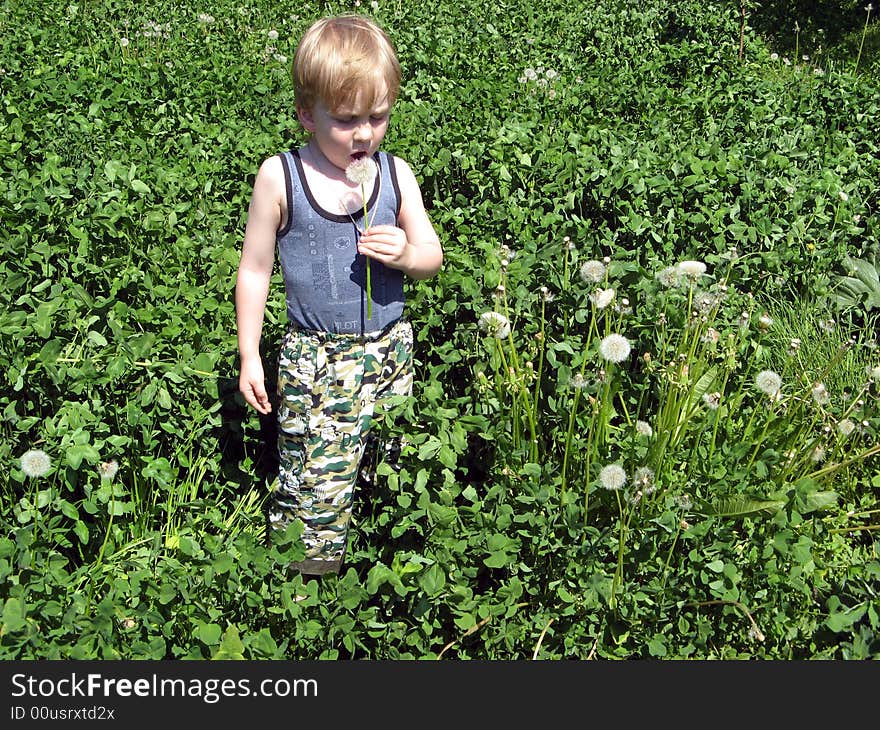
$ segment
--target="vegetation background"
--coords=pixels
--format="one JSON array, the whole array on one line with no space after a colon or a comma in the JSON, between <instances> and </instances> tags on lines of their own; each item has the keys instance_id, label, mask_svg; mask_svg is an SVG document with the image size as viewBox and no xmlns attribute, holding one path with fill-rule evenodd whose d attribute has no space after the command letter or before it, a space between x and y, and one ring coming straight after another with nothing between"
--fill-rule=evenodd
<instances>
[{"instance_id":1,"label":"vegetation background","mask_svg":"<svg viewBox=\"0 0 880 730\"><path fill-rule=\"evenodd\" d=\"M532 0L407 2L174 2L5 0L0 7L0 366L5 375L0 426L0 657L91 659L637 659L859 659L880 654L876 341L880 92L876 11L853 2L703 2ZM381 434L407 439L397 464L377 461L375 478L363 482L345 572L305 584L283 566L303 553L295 530L268 543L261 513L274 468L272 423L245 409L238 393L233 290L250 189L261 160L300 141L288 69L299 34L319 15L353 10L373 15L396 40L405 80L385 146L413 164L447 252L442 274L409 287L408 315L417 331L417 387L413 399L390 404ZM264 335L268 373L285 325L281 278L275 276Z\"/></svg>"}]
</instances>

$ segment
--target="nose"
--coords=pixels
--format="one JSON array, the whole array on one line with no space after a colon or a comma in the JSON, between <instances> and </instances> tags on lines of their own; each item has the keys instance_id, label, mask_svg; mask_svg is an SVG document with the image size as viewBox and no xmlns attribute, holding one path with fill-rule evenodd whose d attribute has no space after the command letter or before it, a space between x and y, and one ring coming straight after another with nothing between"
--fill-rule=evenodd
<instances>
[{"instance_id":1,"label":"nose","mask_svg":"<svg viewBox=\"0 0 880 730\"><path fill-rule=\"evenodd\" d=\"M358 141L370 141L372 138L372 126L368 119L356 125L354 132L354 139Z\"/></svg>"}]
</instances>

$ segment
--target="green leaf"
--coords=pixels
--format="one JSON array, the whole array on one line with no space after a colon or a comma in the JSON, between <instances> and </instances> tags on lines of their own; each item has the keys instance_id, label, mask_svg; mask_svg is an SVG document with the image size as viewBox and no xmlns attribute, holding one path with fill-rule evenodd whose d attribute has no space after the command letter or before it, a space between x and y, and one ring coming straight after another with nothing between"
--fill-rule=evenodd
<instances>
[{"instance_id":1,"label":"green leaf","mask_svg":"<svg viewBox=\"0 0 880 730\"><path fill-rule=\"evenodd\" d=\"M197 633L199 640L206 644L211 645L217 644L220 641L222 629L219 625L211 623L212 624L201 624L198 629Z\"/></svg>"},{"instance_id":2,"label":"green leaf","mask_svg":"<svg viewBox=\"0 0 880 730\"><path fill-rule=\"evenodd\" d=\"M435 595L441 591L446 586L446 575L440 565L436 563L427 568L418 578L418 583L428 596Z\"/></svg>"},{"instance_id":3,"label":"green leaf","mask_svg":"<svg viewBox=\"0 0 880 730\"><path fill-rule=\"evenodd\" d=\"M245 658L243 653L244 649L237 627L231 624L223 634L219 648L212 656L212 660L244 660Z\"/></svg>"},{"instance_id":4,"label":"green leaf","mask_svg":"<svg viewBox=\"0 0 880 730\"><path fill-rule=\"evenodd\" d=\"M0 635L4 635L8 633L16 632L23 628L26 624L24 613L24 608L20 599L15 597L11 597L6 600L3 608L2 617L2 626L0 626Z\"/></svg>"},{"instance_id":5,"label":"green leaf","mask_svg":"<svg viewBox=\"0 0 880 730\"><path fill-rule=\"evenodd\" d=\"M758 499L744 495L731 495L717 499L711 503L705 503L700 513L706 516L727 517L733 518L761 514L766 516L774 514L787 503L783 500L774 500Z\"/></svg>"},{"instance_id":6,"label":"green leaf","mask_svg":"<svg viewBox=\"0 0 880 730\"><path fill-rule=\"evenodd\" d=\"M65 458L68 464L74 469L79 469L84 459L91 464L96 464L100 458L99 452L90 444L74 444L69 447L65 454Z\"/></svg>"}]
</instances>

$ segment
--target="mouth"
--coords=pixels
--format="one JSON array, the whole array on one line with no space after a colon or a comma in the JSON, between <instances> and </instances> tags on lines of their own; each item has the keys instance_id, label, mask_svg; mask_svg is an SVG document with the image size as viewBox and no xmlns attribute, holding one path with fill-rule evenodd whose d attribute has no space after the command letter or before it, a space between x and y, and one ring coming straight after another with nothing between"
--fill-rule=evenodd
<instances>
[{"instance_id":1,"label":"mouth","mask_svg":"<svg viewBox=\"0 0 880 730\"><path fill-rule=\"evenodd\" d=\"M364 151L357 151L350 155L352 161L357 161L363 159L368 156L368 152Z\"/></svg>"}]
</instances>

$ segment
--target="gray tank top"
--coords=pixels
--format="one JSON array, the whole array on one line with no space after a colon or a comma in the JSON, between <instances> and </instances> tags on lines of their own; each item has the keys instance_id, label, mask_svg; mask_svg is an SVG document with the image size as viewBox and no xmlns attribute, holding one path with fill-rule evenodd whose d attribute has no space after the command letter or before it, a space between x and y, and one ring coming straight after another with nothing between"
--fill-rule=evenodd
<instances>
[{"instance_id":1,"label":"gray tank top","mask_svg":"<svg viewBox=\"0 0 880 730\"><path fill-rule=\"evenodd\" d=\"M358 227L363 228L363 209L351 216L325 210L318 205L307 182L298 149L280 153L285 177L288 212L288 222L276 235L281 268L285 285L288 321L291 325L300 329L341 334L360 334L383 330L402 317L404 304L403 273L374 260L370 261L372 317L367 321L366 290L366 257L357 253ZM400 206L400 192L392 155L378 151L373 158L379 166L379 181L367 203L370 225L396 225Z\"/></svg>"}]
</instances>

